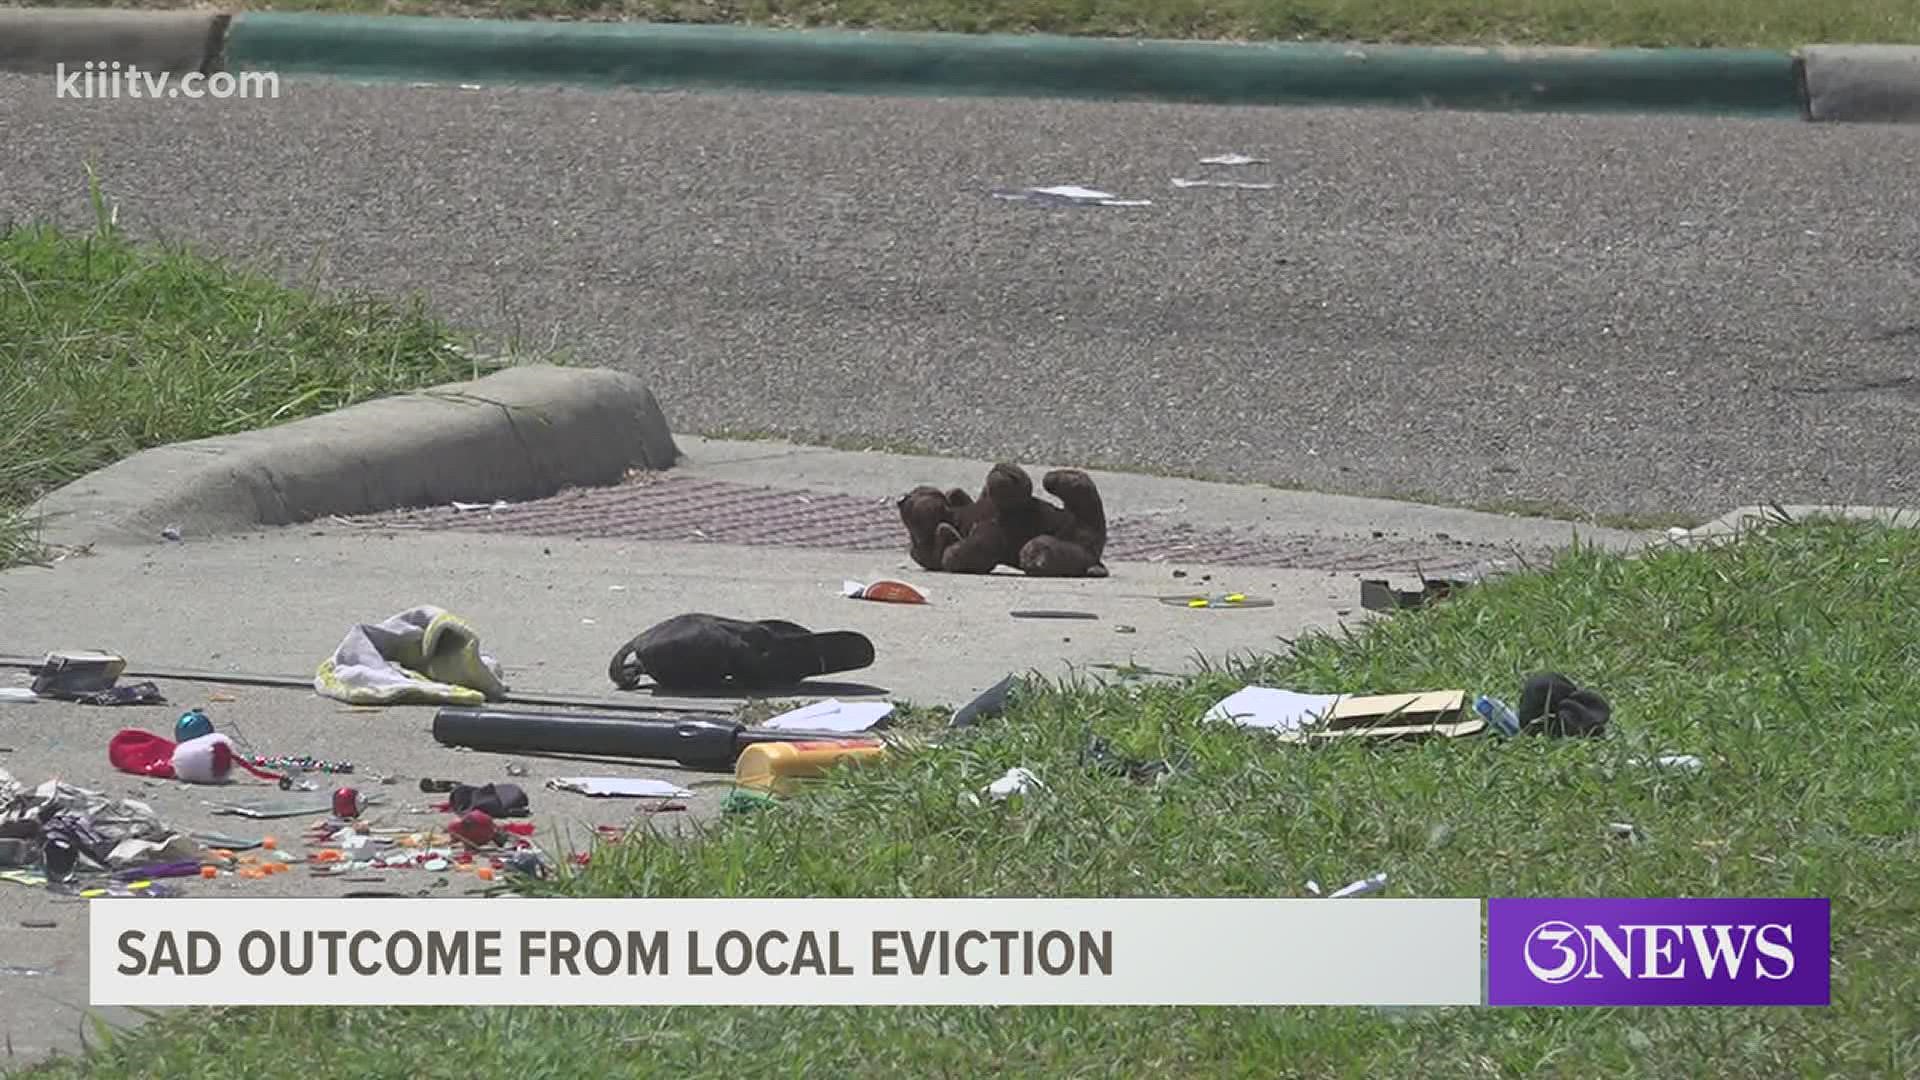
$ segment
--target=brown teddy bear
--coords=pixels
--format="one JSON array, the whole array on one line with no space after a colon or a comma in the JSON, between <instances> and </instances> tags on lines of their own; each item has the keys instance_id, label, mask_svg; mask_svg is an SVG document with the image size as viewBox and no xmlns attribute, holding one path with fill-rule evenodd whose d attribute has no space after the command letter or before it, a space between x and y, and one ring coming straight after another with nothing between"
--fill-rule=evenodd
<instances>
[{"instance_id":1,"label":"brown teddy bear","mask_svg":"<svg viewBox=\"0 0 1920 1080\"><path fill-rule=\"evenodd\" d=\"M1107 536L1103 503L1091 478L1081 470L1054 470L1043 477L1043 488L1061 501L1062 507L1035 497L1030 477L1019 465L995 464L978 500L958 488L944 491L923 484L899 499L897 506L910 537L910 554L917 564L931 571L985 574L1004 564L1034 576L1071 577L1105 577L1109 573L1101 561Z\"/></svg>"}]
</instances>

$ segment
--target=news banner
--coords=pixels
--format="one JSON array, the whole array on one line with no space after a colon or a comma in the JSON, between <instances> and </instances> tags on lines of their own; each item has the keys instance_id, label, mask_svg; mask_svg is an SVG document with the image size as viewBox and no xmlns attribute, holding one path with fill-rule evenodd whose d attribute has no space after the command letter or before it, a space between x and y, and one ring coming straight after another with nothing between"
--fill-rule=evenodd
<instances>
[{"instance_id":1,"label":"news banner","mask_svg":"<svg viewBox=\"0 0 1920 1080\"><path fill-rule=\"evenodd\" d=\"M275 899L181 898L158 905L95 900L89 904L90 1000L96 1006L244 1005L922 1005L1827 1006L1831 989L1829 900L1816 898L1591 898L1397 899L1360 899Z\"/></svg>"}]
</instances>

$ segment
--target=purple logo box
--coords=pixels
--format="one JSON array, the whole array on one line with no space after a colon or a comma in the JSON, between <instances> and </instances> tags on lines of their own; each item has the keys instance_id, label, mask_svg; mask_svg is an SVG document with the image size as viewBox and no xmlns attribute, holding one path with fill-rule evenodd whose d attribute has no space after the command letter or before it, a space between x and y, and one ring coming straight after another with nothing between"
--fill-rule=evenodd
<instances>
[{"instance_id":1,"label":"purple logo box","mask_svg":"<svg viewBox=\"0 0 1920 1080\"><path fill-rule=\"evenodd\" d=\"M1819 898L1686 899L1620 898L1492 898L1488 910L1488 1004L1496 1006L1826 1006L1831 1003L1830 900Z\"/></svg>"}]
</instances>

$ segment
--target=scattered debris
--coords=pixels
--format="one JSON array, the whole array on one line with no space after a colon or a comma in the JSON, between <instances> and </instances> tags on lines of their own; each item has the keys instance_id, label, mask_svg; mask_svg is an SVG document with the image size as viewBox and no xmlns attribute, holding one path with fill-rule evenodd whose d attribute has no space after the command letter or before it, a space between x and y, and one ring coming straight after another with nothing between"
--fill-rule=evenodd
<instances>
[{"instance_id":1,"label":"scattered debris","mask_svg":"<svg viewBox=\"0 0 1920 1080\"><path fill-rule=\"evenodd\" d=\"M1120 624L1115 627L1115 633L1126 634L1134 634L1138 630L1133 626L1125 624Z\"/></svg>"},{"instance_id":2,"label":"scattered debris","mask_svg":"<svg viewBox=\"0 0 1920 1080\"><path fill-rule=\"evenodd\" d=\"M1519 718L1512 708L1499 699L1480 694L1474 702L1474 711L1487 721L1491 728L1503 736L1510 737L1518 735L1521 729Z\"/></svg>"},{"instance_id":3,"label":"scattered debris","mask_svg":"<svg viewBox=\"0 0 1920 1080\"><path fill-rule=\"evenodd\" d=\"M526 817L530 814L530 802L524 790L517 785L488 783L483 785L458 784L448 794L446 808L456 814L480 812L494 818Z\"/></svg>"},{"instance_id":4,"label":"scattered debris","mask_svg":"<svg viewBox=\"0 0 1920 1080\"><path fill-rule=\"evenodd\" d=\"M1125 755L1116 750L1106 740L1093 735L1080 755L1082 763L1113 775L1126 777L1134 782L1146 784L1156 783L1172 774L1173 766L1165 760L1142 760Z\"/></svg>"},{"instance_id":5,"label":"scattered debris","mask_svg":"<svg viewBox=\"0 0 1920 1080\"><path fill-rule=\"evenodd\" d=\"M1009 675L984 691L954 714L949 723L949 728L964 728L972 726L980 720L996 717L1004 714L1017 680L1014 675Z\"/></svg>"},{"instance_id":6,"label":"scattered debris","mask_svg":"<svg viewBox=\"0 0 1920 1080\"><path fill-rule=\"evenodd\" d=\"M1152 205L1151 200L1123 199L1111 193L1075 185L1060 185L1056 186L1027 188L1018 190L998 189L991 192L993 198L1004 200L1029 202L1043 205L1064 206L1146 207Z\"/></svg>"},{"instance_id":7,"label":"scattered debris","mask_svg":"<svg viewBox=\"0 0 1920 1080\"><path fill-rule=\"evenodd\" d=\"M1580 687L1562 674L1549 672L1530 676L1523 686L1517 714L1523 731L1559 737L1598 737L1605 733L1611 718L1610 704L1597 693Z\"/></svg>"},{"instance_id":8,"label":"scattered debris","mask_svg":"<svg viewBox=\"0 0 1920 1080\"><path fill-rule=\"evenodd\" d=\"M332 797L332 810L334 817L342 819L357 819L367 807L367 800L356 788L343 786L334 791Z\"/></svg>"},{"instance_id":9,"label":"scattered debris","mask_svg":"<svg viewBox=\"0 0 1920 1080\"><path fill-rule=\"evenodd\" d=\"M265 796L257 798L207 804L212 814L238 816L257 820L278 819L328 813L332 810L332 800L329 794L302 793L289 796Z\"/></svg>"},{"instance_id":10,"label":"scattered debris","mask_svg":"<svg viewBox=\"0 0 1920 1080\"><path fill-rule=\"evenodd\" d=\"M1233 167L1260 164L1269 164L1268 159L1253 157L1237 153L1227 153L1200 158L1200 164L1218 166Z\"/></svg>"},{"instance_id":11,"label":"scattered debris","mask_svg":"<svg viewBox=\"0 0 1920 1080\"><path fill-rule=\"evenodd\" d=\"M833 733L858 733L884 726L894 711L894 704L887 702L842 702L836 699L828 699L785 712L767 720L760 727L764 730L782 730Z\"/></svg>"},{"instance_id":12,"label":"scattered debris","mask_svg":"<svg viewBox=\"0 0 1920 1080\"><path fill-rule=\"evenodd\" d=\"M1357 696L1310 694L1264 687L1246 687L1215 704L1201 719L1208 722L1227 721L1242 727L1268 730L1288 742L1319 741L1356 737L1382 741L1431 737L1455 738L1484 732L1487 722L1477 716L1462 718L1466 698L1463 691L1432 691L1416 693Z\"/></svg>"},{"instance_id":13,"label":"scattered debris","mask_svg":"<svg viewBox=\"0 0 1920 1080\"><path fill-rule=\"evenodd\" d=\"M437 607L421 606L398 613L377 624L361 624L351 628L333 655L322 662L313 680L316 693L354 705L384 705L402 703L438 703L477 704L504 699L507 689L499 662L481 651L477 633L463 620Z\"/></svg>"},{"instance_id":14,"label":"scattered debris","mask_svg":"<svg viewBox=\"0 0 1920 1080\"><path fill-rule=\"evenodd\" d=\"M172 525L168 525L161 530L161 536L166 540L172 542L178 542L183 539L183 535L182 531L178 526Z\"/></svg>"},{"instance_id":15,"label":"scattered debris","mask_svg":"<svg viewBox=\"0 0 1920 1080\"><path fill-rule=\"evenodd\" d=\"M505 500L497 500L491 503L469 502L455 501L451 503L452 509L457 513L483 511L493 512L508 509L511 504Z\"/></svg>"},{"instance_id":16,"label":"scattered debris","mask_svg":"<svg viewBox=\"0 0 1920 1080\"><path fill-rule=\"evenodd\" d=\"M911 604L925 604L929 602L923 591L907 583L889 579L866 584L850 580L843 581L842 593L850 598L884 602Z\"/></svg>"},{"instance_id":17,"label":"scattered debris","mask_svg":"<svg viewBox=\"0 0 1920 1080\"><path fill-rule=\"evenodd\" d=\"M1095 613L1067 610L1027 609L1025 610L1014 610L1009 613L1012 618L1033 619L1099 620L1099 616Z\"/></svg>"},{"instance_id":18,"label":"scattered debris","mask_svg":"<svg viewBox=\"0 0 1920 1080\"><path fill-rule=\"evenodd\" d=\"M793 686L808 678L868 667L874 662L872 640L854 631L816 632L785 619L751 621L699 613L674 616L646 630L616 651L609 665L609 678L620 690L637 690L644 675L658 687L681 690L724 690Z\"/></svg>"},{"instance_id":19,"label":"scattered debris","mask_svg":"<svg viewBox=\"0 0 1920 1080\"><path fill-rule=\"evenodd\" d=\"M237 754L228 735L213 732L178 743L155 734L137 729L123 729L111 738L107 755L115 768L136 775L206 784L225 783L235 766L264 780L279 781L282 777L252 765Z\"/></svg>"},{"instance_id":20,"label":"scattered debris","mask_svg":"<svg viewBox=\"0 0 1920 1080\"><path fill-rule=\"evenodd\" d=\"M1241 727L1285 732L1296 731L1310 723L1322 721L1340 700L1340 695L1305 694L1283 689L1248 686L1217 702L1202 718L1203 722L1229 721Z\"/></svg>"},{"instance_id":21,"label":"scattered debris","mask_svg":"<svg viewBox=\"0 0 1920 1080\"><path fill-rule=\"evenodd\" d=\"M1397 590L1385 579L1361 579L1361 607L1368 610L1383 611L1419 608L1450 596L1455 592L1471 585L1470 581L1458 579L1428 579L1423 577L1420 588L1410 590Z\"/></svg>"},{"instance_id":22,"label":"scattered debris","mask_svg":"<svg viewBox=\"0 0 1920 1080\"><path fill-rule=\"evenodd\" d=\"M778 804L777 799L769 793L751 789L735 787L722 802L722 813L730 815L749 813Z\"/></svg>"},{"instance_id":23,"label":"scattered debris","mask_svg":"<svg viewBox=\"0 0 1920 1080\"><path fill-rule=\"evenodd\" d=\"M1629 763L1637 767L1646 767L1675 769L1696 774L1704 769L1704 761L1697 756L1688 754L1662 755L1650 761L1645 759L1632 759Z\"/></svg>"},{"instance_id":24,"label":"scattered debris","mask_svg":"<svg viewBox=\"0 0 1920 1080\"><path fill-rule=\"evenodd\" d=\"M1255 182L1209 179L1176 178L1171 178L1172 185L1179 189L1204 188L1265 191L1275 189L1277 185L1271 182Z\"/></svg>"},{"instance_id":25,"label":"scattered debris","mask_svg":"<svg viewBox=\"0 0 1920 1080\"><path fill-rule=\"evenodd\" d=\"M593 797L648 798L691 798L696 793L665 780L623 777L572 777L547 780L546 787Z\"/></svg>"},{"instance_id":26,"label":"scattered debris","mask_svg":"<svg viewBox=\"0 0 1920 1080\"><path fill-rule=\"evenodd\" d=\"M128 661L115 654L93 651L51 652L37 665L30 669L34 675L31 690L33 696L96 705L165 704L165 698L151 681L123 687L116 686L117 680L125 671Z\"/></svg>"},{"instance_id":27,"label":"scattered debris","mask_svg":"<svg viewBox=\"0 0 1920 1080\"><path fill-rule=\"evenodd\" d=\"M1008 770L1004 775L987 786L985 792L996 801L1004 801L1016 795L1023 795L1045 790L1045 786L1034 773L1023 767L1015 767Z\"/></svg>"},{"instance_id":28,"label":"scattered debris","mask_svg":"<svg viewBox=\"0 0 1920 1080\"><path fill-rule=\"evenodd\" d=\"M797 790L800 782L821 777L842 763L857 763L882 758L886 751L880 742L872 740L823 740L761 743L749 746L740 753L735 770L736 784L742 787L784 795Z\"/></svg>"},{"instance_id":29,"label":"scattered debris","mask_svg":"<svg viewBox=\"0 0 1920 1080\"><path fill-rule=\"evenodd\" d=\"M1636 843L1641 839L1641 835L1634 824L1623 822L1609 822L1607 826L1611 837L1632 843Z\"/></svg>"},{"instance_id":30,"label":"scattered debris","mask_svg":"<svg viewBox=\"0 0 1920 1080\"><path fill-rule=\"evenodd\" d=\"M19 924L22 928L31 929L54 929L59 925L55 920L45 919L21 919Z\"/></svg>"},{"instance_id":31,"label":"scattered debris","mask_svg":"<svg viewBox=\"0 0 1920 1080\"><path fill-rule=\"evenodd\" d=\"M1252 598L1240 593L1229 593L1214 596L1190 595L1162 596L1158 598L1164 604L1195 609L1219 609L1262 608L1275 606L1272 600Z\"/></svg>"},{"instance_id":32,"label":"scattered debris","mask_svg":"<svg viewBox=\"0 0 1920 1080\"><path fill-rule=\"evenodd\" d=\"M40 700L39 696L29 688L0 688L0 702L31 703Z\"/></svg>"},{"instance_id":33,"label":"scattered debris","mask_svg":"<svg viewBox=\"0 0 1920 1080\"><path fill-rule=\"evenodd\" d=\"M1332 899L1357 897L1383 891L1387 885L1388 877L1386 873L1382 872L1353 882L1330 894L1327 898Z\"/></svg>"}]
</instances>

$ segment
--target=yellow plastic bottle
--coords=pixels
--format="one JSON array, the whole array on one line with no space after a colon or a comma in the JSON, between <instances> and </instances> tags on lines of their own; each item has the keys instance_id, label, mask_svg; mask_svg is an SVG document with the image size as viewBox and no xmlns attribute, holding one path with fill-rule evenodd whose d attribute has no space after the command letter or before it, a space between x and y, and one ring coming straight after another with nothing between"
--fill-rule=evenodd
<instances>
[{"instance_id":1,"label":"yellow plastic bottle","mask_svg":"<svg viewBox=\"0 0 1920 1080\"><path fill-rule=\"evenodd\" d=\"M819 777L841 762L871 760L885 755L884 747L878 740L823 740L811 741L759 743L745 747L736 762L736 783L742 787L782 795L792 794L801 781Z\"/></svg>"}]
</instances>

